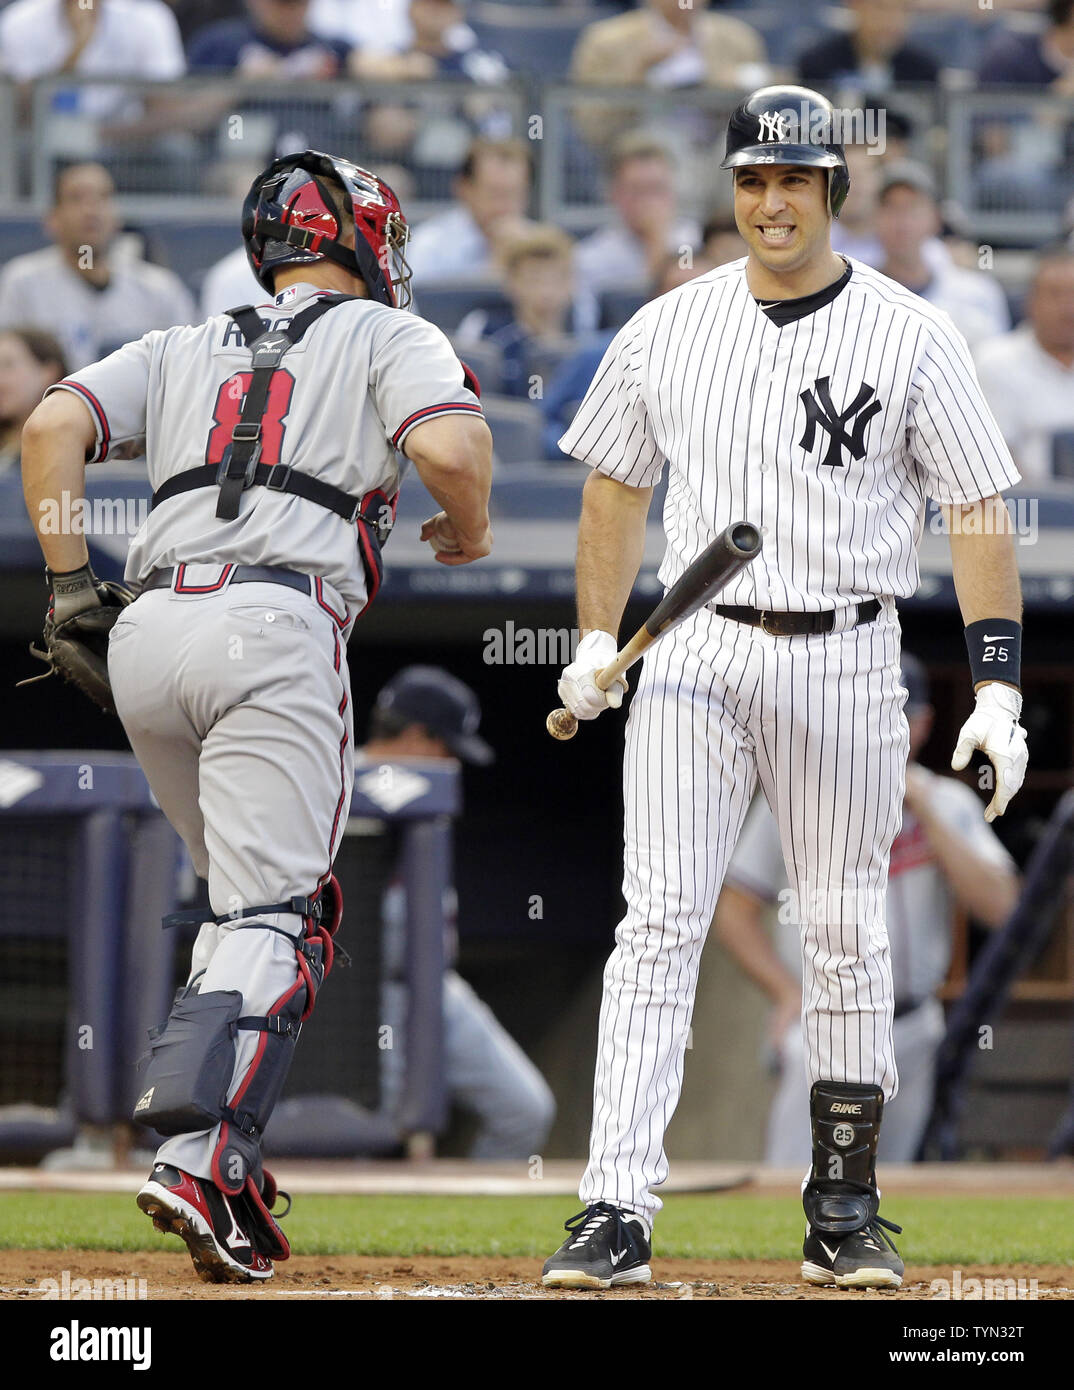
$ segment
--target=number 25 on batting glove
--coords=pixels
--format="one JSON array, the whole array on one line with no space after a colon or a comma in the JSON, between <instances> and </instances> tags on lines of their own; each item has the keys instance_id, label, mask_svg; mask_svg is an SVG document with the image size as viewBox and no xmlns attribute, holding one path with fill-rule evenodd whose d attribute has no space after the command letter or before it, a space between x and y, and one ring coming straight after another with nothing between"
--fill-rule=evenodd
<instances>
[{"instance_id":1,"label":"number 25 on batting glove","mask_svg":"<svg viewBox=\"0 0 1074 1390\"><path fill-rule=\"evenodd\" d=\"M624 677L617 677L607 691L600 690L595 683L595 675L614 659L618 650L616 639L612 634L600 630L590 632L579 642L574 661L565 667L557 687L559 695L565 707L579 720L592 720L607 708L620 708L627 686Z\"/></svg>"},{"instance_id":2,"label":"number 25 on batting glove","mask_svg":"<svg viewBox=\"0 0 1074 1390\"><path fill-rule=\"evenodd\" d=\"M1025 731L1019 722L1022 705L1022 694L1012 687L992 682L984 685L977 691L975 711L962 727L951 763L953 770L960 771L966 767L973 752L979 749L988 757L995 771L996 782L994 795L985 812L985 820L990 822L1004 813L1011 799L1022 785L1028 762Z\"/></svg>"}]
</instances>

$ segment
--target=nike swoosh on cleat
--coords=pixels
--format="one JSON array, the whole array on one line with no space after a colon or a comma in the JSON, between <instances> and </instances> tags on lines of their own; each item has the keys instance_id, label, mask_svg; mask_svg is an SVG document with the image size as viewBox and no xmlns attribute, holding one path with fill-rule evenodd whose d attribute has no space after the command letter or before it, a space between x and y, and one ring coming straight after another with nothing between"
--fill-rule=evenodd
<instances>
[{"instance_id":1,"label":"nike swoosh on cleat","mask_svg":"<svg viewBox=\"0 0 1074 1390\"><path fill-rule=\"evenodd\" d=\"M612 1253L610 1256L610 1260L613 1267L617 1266L620 1261L625 1257L628 1252L626 1248L616 1253Z\"/></svg>"},{"instance_id":2,"label":"nike swoosh on cleat","mask_svg":"<svg viewBox=\"0 0 1074 1390\"><path fill-rule=\"evenodd\" d=\"M838 1247L834 1250L829 1249L823 1242L819 1241L818 1242L825 1253L833 1262L836 1258Z\"/></svg>"}]
</instances>

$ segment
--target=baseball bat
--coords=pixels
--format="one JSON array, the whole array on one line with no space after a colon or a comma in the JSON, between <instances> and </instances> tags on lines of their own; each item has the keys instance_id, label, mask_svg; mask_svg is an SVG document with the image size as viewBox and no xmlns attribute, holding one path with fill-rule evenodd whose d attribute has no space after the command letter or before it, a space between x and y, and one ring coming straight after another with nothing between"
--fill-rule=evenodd
<instances>
[{"instance_id":1,"label":"baseball bat","mask_svg":"<svg viewBox=\"0 0 1074 1390\"><path fill-rule=\"evenodd\" d=\"M614 680L632 666L661 635L706 604L756 557L761 548L761 537L756 527L746 521L729 525L683 573L662 599L642 626L618 652L612 662L596 673L594 679L598 689L607 690ZM567 709L559 708L549 713L546 720L547 731L558 740L568 740L577 732L578 721Z\"/></svg>"}]
</instances>

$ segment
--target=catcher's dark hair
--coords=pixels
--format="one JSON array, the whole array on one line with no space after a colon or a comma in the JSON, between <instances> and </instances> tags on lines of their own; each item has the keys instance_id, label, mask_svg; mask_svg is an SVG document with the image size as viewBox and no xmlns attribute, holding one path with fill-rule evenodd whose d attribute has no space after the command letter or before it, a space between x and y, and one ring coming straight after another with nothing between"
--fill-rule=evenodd
<instances>
[{"instance_id":1,"label":"catcher's dark hair","mask_svg":"<svg viewBox=\"0 0 1074 1390\"><path fill-rule=\"evenodd\" d=\"M343 233L354 229L354 213L351 201L341 183L334 177L318 174L318 178L322 181L331 199L334 208L340 219L340 226Z\"/></svg>"},{"instance_id":2,"label":"catcher's dark hair","mask_svg":"<svg viewBox=\"0 0 1074 1390\"><path fill-rule=\"evenodd\" d=\"M1074 0L1049 0L1047 7L1048 18L1053 26L1059 27L1068 23L1074 10Z\"/></svg>"},{"instance_id":3,"label":"catcher's dark hair","mask_svg":"<svg viewBox=\"0 0 1074 1390\"><path fill-rule=\"evenodd\" d=\"M62 184L64 179L70 171L90 167L98 168L107 174L114 187L114 180L110 170L101 161L94 159L57 159L52 163L51 178L51 200L50 207L55 208L60 200Z\"/></svg>"},{"instance_id":4,"label":"catcher's dark hair","mask_svg":"<svg viewBox=\"0 0 1074 1390\"><path fill-rule=\"evenodd\" d=\"M0 338L7 336L18 338L40 366L52 364L56 369L55 381L62 380L68 373L69 369L63 347L54 335L31 325L13 325L0 328Z\"/></svg>"},{"instance_id":5,"label":"catcher's dark hair","mask_svg":"<svg viewBox=\"0 0 1074 1390\"><path fill-rule=\"evenodd\" d=\"M499 139L479 137L471 143L464 160L458 171L460 177L469 179L473 177L482 158L493 158L524 163L528 171L532 171L532 156L526 143L518 137Z\"/></svg>"}]
</instances>

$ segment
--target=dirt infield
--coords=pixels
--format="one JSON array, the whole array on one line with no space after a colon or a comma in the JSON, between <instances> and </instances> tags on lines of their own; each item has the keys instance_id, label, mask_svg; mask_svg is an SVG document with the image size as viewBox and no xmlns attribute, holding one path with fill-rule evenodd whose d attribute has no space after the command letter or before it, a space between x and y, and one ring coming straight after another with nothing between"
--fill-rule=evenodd
<instances>
[{"instance_id":1,"label":"dirt infield","mask_svg":"<svg viewBox=\"0 0 1074 1390\"><path fill-rule=\"evenodd\" d=\"M279 1266L277 1276L265 1286L213 1286L198 1282L183 1251L137 1254L72 1251L0 1251L0 1300L42 1298L42 1281L63 1279L70 1298L93 1297L92 1281L145 1280L145 1296L153 1300L286 1299L359 1299L519 1301L539 1299L695 1299L782 1300L873 1299L919 1300L937 1297L932 1280L952 1280L951 1268L911 1267L900 1290L844 1291L811 1288L800 1281L796 1262L673 1260L655 1262L653 1284L600 1292L546 1290L539 1283L539 1262L507 1257L466 1258L296 1257ZM1023 1265L1006 1267L968 1266L960 1271L962 1298L1036 1297L1041 1300L1074 1299L1074 1268ZM97 1297L107 1297L111 1284L98 1284ZM982 1280L979 1291L967 1281ZM985 1285L986 1280L1016 1281Z\"/></svg>"}]
</instances>

